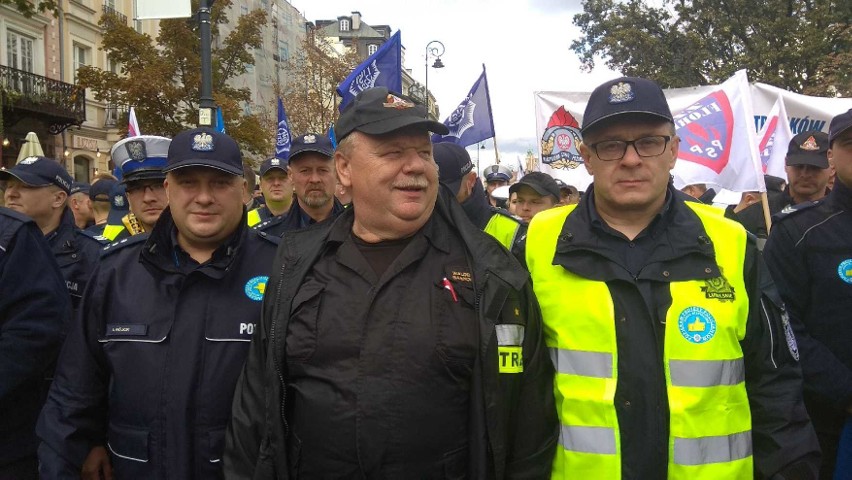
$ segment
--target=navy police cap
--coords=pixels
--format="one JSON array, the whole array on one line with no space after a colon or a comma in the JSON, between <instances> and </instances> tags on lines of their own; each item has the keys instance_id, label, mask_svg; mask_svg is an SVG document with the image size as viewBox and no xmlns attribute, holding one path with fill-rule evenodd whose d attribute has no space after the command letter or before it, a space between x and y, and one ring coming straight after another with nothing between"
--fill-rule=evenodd
<instances>
[{"instance_id":1,"label":"navy police cap","mask_svg":"<svg viewBox=\"0 0 852 480\"><path fill-rule=\"evenodd\" d=\"M623 77L607 82L597 87L590 96L584 112L581 134L585 134L594 127L602 125L605 121L624 114L643 114L658 117L662 120L673 122L673 118L668 103L662 90L655 82L647 79L635 77Z\"/></svg>"},{"instance_id":2,"label":"navy police cap","mask_svg":"<svg viewBox=\"0 0 852 480\"><path fill-rule=\"evenodd\" d=\"M35 187L43 187L54 185L60 188L67 193L70 193L71 187L73 180L69 173L60 163L53 159L41 156L31 156L23 159L13 167L9 169L0 170L0 179L5 179L9 176L14 177L27 185Z\"/></svg>"},{"instance_id":3,"label":"navy police cap","mask_svg":"<svg viewBox=\"0 0 852 480\"><path fill-rule=\"evenodd\" d=\"M202 127L181 132L176 135L169 146L167 163L162 172L166 173L181 168L195 166L214 168L238 176L243 176L242 156L239 146L230 136L207 127Z\"/></svg>"}]
</instances>

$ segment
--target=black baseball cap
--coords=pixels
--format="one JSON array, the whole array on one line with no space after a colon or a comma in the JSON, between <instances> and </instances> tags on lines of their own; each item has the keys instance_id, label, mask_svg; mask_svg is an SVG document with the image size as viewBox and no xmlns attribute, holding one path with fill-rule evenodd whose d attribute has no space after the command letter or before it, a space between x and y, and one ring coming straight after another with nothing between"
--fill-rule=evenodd
<instances>
[{"instance_id":1,"label":"black baseball cap","mask_svg":"<svg viewBox=\"0 0 852 480\"><path fill-rule=\"evenodd\" d=\"M200 166L214 168L238 176L243 176L243 168L241 151L238 145L230 136L207 127L203 127L180 132L173 138L168 150L167 164L162 172L166 173L183 167Z\"/></svg>"},{"instance_id":2,"label":"black baseball cap","mask_svg":"<svg viewBox=\"0 0 852 480\"><path fill-rule=\"evenodd\" d=\"M433 157L439 168L439 181L447 186L455 194L457 194L461 185L462 178L473 170L473 166L469 154L465 148L453 143L442 142L438 143L433 146Z\"/></svg>"},{"instance_id":3,"label":"black baseball cap","mask_svg":"<svg viewBox=\"0 0 852 480\"><path fill-rule=\"evenodd\" d=\"M60 188L68 194L70 194L71 187L73 180L69 173L60 163L53 159L41 156L31 156L23 159L12 168L0 170L0 179L7 179L11 176L32 187L43 187L54 185Z\"/></svg>"},{"instance_id":4,"label":"black baseball cap","mask_svg":"<svg viewBox=\"0 0 852 480\"><path fill-rule=\"evenodd\" d=\"M386 134L405 127L419 127L425 130L444 135L449 133L448 128L443 124L428 118L426 108L409 97L390 91L385 87L375 87L360 92L343 110L334 127L338 142L354 131L358 131L372 135Z\"/></svg>"},{"instance_id":5,"label":"black baseball cap","mask_svg":"<svg viewBox=\"0 0 852 480\"><path fill-rule=\"evenodd\" d=\"M334 148L329 137L325 134L307 133L306 134L295 138L292 140L289 158L290 163L298 156L305 153L312 152L318 153L330 159L334 156Z\"/></svg>"},{"instance_id":6,"label":"black baseball cap","mask_svg":"<svg viewBox=\"0 0 852 480\"><path fill-rule=\"evenodd\" d=\"M89 194L90 199L94 201L101 201L108 202L112 201L112 193L118 183L117 181L108 178L104 178L97 181L90 187Z\"/></svg>"},{"instance_id":7,"label":"black baseball cap","mask_svg":"<svg viewBox=\"0 0 852 480\"><path fill-rule=\"evenodd\" d=\"M88 194L90 189L90 184L83 182L78 182L74 181L76 182L72 182L71 187L69 193L71 195L78 193L84 193Z\"/></svg>"},{"instance_id":8,"label":"black baseball cap","mask_svg":"<svg viewBox=\"0 0 852 480\"><path fill-rule=\"evenodd\" d=\"M836 116L831 120L829 128L829 146L838 137L843 133L851 128L852 128L852 108L846 112Z\"/></svg>"},{"instance_id":9,"label":"black baseball cap","mask_svg":"<svg viewBox=\"0 0 852 480\"><path fill-rule=\"evenodd\" d=\"M276 169L282 170L283 172L288 173L288 161L276 157L272 157L262 161L259 171L260 176L262 177L271 170Z\"/></svg>"},{"instance_id":10,"label":"black baseball cap","mask_svg":"<svg viewBox=\"0 0 852 480\"><path fill-rule=\"evenodd\" d=\"M554 179L548 174L541 172L530 172L523 176L521 180L509 187L509 194L519 191L520 187L525 185L531 188L539 194L543 196L552 195L557 203L560 199L560 190L558 185Z\"/></svg>"},{"instance_id":11,"label":"black baseball cap","mask_svg":"<svg viewBox=\"0 0 852 480\"><path fill-rule=\"evenodd\" d=\"M653 116L669 122L673 122L673 117L667 101L661 88L654 82L647 79L635 77L623 77L607 82L597 87L590 96L584 112L581 134L585 134L596 126L601 126L603 122L625 114L641 114Z\"/></svg>"},{"instance_id":12,"label":"black baseball cap","mask_svg":"<svg viewBox=\"0 0 852 480\"><path fill-rule=\"evenodd\" d=\"M823 169L829 168L827 156L827 151L829 147L828 135L820 131L806 131L795 135L790 142L785 160L786 165L790 166L801 165L811 165Z\"/></svg>"}]
</instances>

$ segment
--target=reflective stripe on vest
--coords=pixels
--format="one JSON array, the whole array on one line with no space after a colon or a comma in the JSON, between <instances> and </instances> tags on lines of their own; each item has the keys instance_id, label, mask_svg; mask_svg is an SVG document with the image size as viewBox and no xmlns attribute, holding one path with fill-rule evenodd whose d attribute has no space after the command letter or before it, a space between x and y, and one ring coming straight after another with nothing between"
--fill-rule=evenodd
<instances>
[{"instance_id":1,"label":"reflective stripe on vest","mask_svg":"<svg viewBox=\"0 0 852 480\"><path fill-rule=\"evenodd\" d=\"M519 226L517 222L498 213L494 213L483 230L496 239L506 248L511 251L513 245L516 237Z\"/></svg>"},{"instance_id":2,"label":"reflective stripe on vest","mask_svg":"<svg viewBox=\"0 0 852 480\"><path fill-rule=\"evenodd\" d=\"M687 203L703 224L708 237L715 239L716 261L726 280L711 284L726 286L724 292L733 292L733 296L713 294L710 280L670 282L672 302L666 314L664 361L670 416L668 475L669 479L752 478L751 437L751 416L744 381L744 366L739 342L744 337L748 311L748 302L742 273L746 238L744 230L706 206ZM554 460L553 478L621 478L621 450L619 426L614 400L618 377L615 307L606 284L580 277L558 265L552 265L558 237L573 206L566 206L538 213L527 232L527 263L543 316L546 342L556 369L555 390L561 424L560 448Z\"/></svg>"},{"instance_id":3,"label":"reflective stripe on vest","mask_svg":"<svg viewBox=\"0 0 852 480\"><path fill-rule=\"evenodd\" d=\"M261 217L259 213L258 209L253 209L247 212L247 224L249 227L253 227L261 222Z\"/></svg>"}]
</instances>

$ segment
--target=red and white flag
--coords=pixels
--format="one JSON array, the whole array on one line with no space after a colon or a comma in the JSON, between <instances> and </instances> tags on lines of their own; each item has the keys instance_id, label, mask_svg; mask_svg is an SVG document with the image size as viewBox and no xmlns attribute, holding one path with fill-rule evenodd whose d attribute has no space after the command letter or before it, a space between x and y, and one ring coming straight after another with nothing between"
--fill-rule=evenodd
<instances>
[{"instance_id":1,"label":"red and white flag","mask_svg":"<svg viewBox=\"0 0 852 480\"><path fill-rule=\"evenodd\" d=\"M786 180L785 159L789 143L793 137L783 98L779 95L762 128L757 134L758 144L763 173L781 178Z\"/></svg>"},{"instance_id":2,"label":"red and white flag","mask_svg":"<svg viewBox=\"0 0 852 480\"><path fill-rule=\"evenodd\" d=\"M141 134L135 112L134 107L130 107L129 116L128 130L127 137L132 137L141 135Z\"/></svg>"},{"instance_id":3,"label":"red and white flag","mask_svg":"<svg viewBox=\"0 0 852 480\"><path fill-rule=\"evenodd\" d=\"M754 123L754 116L749 86L745 70L740 70L708 94L675 114L675 124L680 143L677 162L672 172L676 189L693 184L709 184L737 192L752 191L766 191Z\"/></svg>"}]
</instances>

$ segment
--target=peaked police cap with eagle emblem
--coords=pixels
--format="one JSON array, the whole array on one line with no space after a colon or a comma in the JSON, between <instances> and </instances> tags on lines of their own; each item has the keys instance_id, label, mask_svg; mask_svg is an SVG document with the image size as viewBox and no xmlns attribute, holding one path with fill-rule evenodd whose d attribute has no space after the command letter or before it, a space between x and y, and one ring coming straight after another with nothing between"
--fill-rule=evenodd
<instances>
[{"instance_id":1,"label":"peaked police cap with eagle emblem","mask_svg":"<svg viewBox=\"0 0 852 480\"><path fill-rule=\"evenodd\" d=\"M164 168L167 162L167 155L171 140L166 137L147 135L124 138L116 143L111 150L111 157L114 163L122 169L122 183L132 182L136 180L159 179L165 178Z\"/></svg>"},{"instance_id":2,"label":"peaked police cap with eagle emblem","mask_svg":"<svg viewBox=\"0 0 852 480\"><path fill-rule=\"evenodd\" d=\"M621 115L628 114L640 114L659 118L664 121L673 122L673 117L662 89L654 82L647 79L635 77L622 77L605 83L597 87L590 96L584 113L581 133L585 134L594 127L599 127Z\"/></svg>"},{"instance_id":3,"label":"peaked police cap with eagle emblem","mask_svg":"<svg viewBox=\"0 0 852 480\"><path fill-rule=\"evenodd\" d=\"M425 107L406 96L390 91L385 87L375 87L360 92L346 107L342 112L335 125L335 133L340 141L355 130L371 135L380 135L392 132L407 127L414 127L444 135L449 133L448 128L442 123L429 119Z\"/></svg>"},{"instance_id":4,"label":"peaked police cap with eagle emblem","mask_svg":"<svg viewBox=\"0 0 852 480\"><path fill-rule=\"evenodd\" d=\"M243 176L242 154L238 145L230 136L210 128L202 127L181 132L174 137L169 147L167 165L162 172L169 172L183 167L196 166L208 167L218 169L234 175Z\"/></svg>"}]
</instances>

